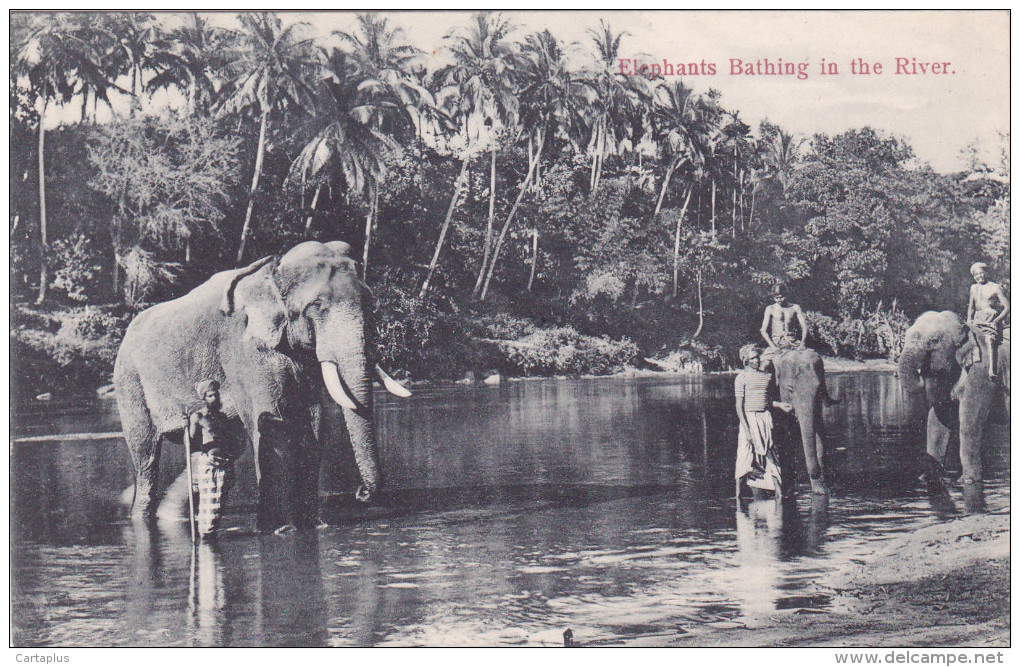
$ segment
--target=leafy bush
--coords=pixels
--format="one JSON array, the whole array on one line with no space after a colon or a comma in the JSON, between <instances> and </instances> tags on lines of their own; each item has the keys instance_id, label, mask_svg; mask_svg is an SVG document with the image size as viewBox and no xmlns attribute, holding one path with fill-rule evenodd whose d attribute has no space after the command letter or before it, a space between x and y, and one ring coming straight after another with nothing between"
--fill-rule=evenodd
<instances>
[{"instance_id":1,"label":"leafy bush","mask_svg":"<svg viewBox=\"0 0 1020 667\"><path fill-rule=\"evenodd\" d=\"M539 330L518 340L500 343L500 348L506 356L506 362L510 368L524 375L576 375L585 374L602 375L621 370L624 365L633 361L638 354L638 347L629 340L613 341L605 337L583 336L570 326Z\"/></svg>"},{"instance_id":2,"label":"leafy bush","mask_svg":"<svg viewBox=\"0 0 1020 667\"><path fill-rule=\"evenodd\" d=\"M879 310L867 319L852 318L837 322L832 318L813 311L804 311L809 325L809 335L819 351L839 356L850 356L856 359L879 358L897 359L901 350L905 333L910 324L909 319L902 312L894 308L887 312Z\"/></svg>"},{"instance_id":3,"label":"leafy bush","mask_svg":"<svg viewBox=\"0 0 1020 667\"><path fill-rule=\"evenodd\" d=\"M731 366L724 355L722 346L705 344L699 341L691 341L680 349L670 353L663 359L657 360L658 365L670 369L675 369L680 372L697 373L724 370Z\"/></svg>"},{"instance_id":4,"label":"leafy bush","mask_svg":"<svg viewBox=\"0 0 1020 667\"><path fill-rule=\"evenodd\" d=\"M90 293L94 295L102 269L98 254L92 248L90 240L82 234L76 233L67 238L55 241L51 247L51 263L56 268L51 285L55 290L62 291L71 301L82 302L87 300Z\"/></svg>"},{"instance_id":5,"label":"leafy bush","mask_svg":"<svg viewBox=\"0 0 1020 667\"><path fill-rule=\"evenodd\" d=\"M374 315L374 343L380 363L398 376L445 378L455 377L469 367L471 352L466 343L467 339L461 320L448 314L452 308L448 298L430 296L424 299L395 285L385 284L377 293L377 304Z\"/></svg>"}]
</instances>

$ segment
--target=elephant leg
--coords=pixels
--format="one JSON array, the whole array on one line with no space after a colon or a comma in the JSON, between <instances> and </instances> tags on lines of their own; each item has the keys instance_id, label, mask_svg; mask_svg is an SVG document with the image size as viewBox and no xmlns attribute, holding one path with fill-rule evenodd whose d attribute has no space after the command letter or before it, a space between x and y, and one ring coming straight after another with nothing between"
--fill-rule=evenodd
<instances>
[{"instance_id":1,"label":"elephant leg","mask_svg":"<svg viewBox=\"0 0 1020 667\"><path fill-rule=\"evenodd\" d=\"M168 487L155 512L156 518L160 521L167 521L176 522L188 516L189 507L188 502L188 494L190 487L186 467Z\"/></svg>"},{"instance_id":2,"label":"elephant leg","mask_svg":"<svg viewBox=\"0 0 1020 667\"><path fill-rule=\"evenodd\" d=\"M318 444L310 427L296 450L295 463L295 525L300 529L307 529L314 528L318 525L319 503L319 474L321 459Z\"/></svg>"},{"instance_id":3,"label":"elephant leg","mask_svg":"<svg viewBox=\"0 0 1020 667\"><path fill-rule=\"evenodd\" d=\"M293 450L283 422L264 412L258 419L258 432L257 465L260 472L259 481L256 527L261 532L270 532L291 523L294 513L291 493L293 476Z\"/></svg>"},{"instance_id":4,"label":"elephant leg","mask_svg":"<svg viewBox=\"0 0 1020 667\"><path fill-rule=\"evenodd\" d=\"M153 422L149 412L140 380L134 371L122 371L115 376L118 395L118 404L122 428L135 472L135 484L132 505L132 517L138 520L150 518L155 505L158 482L159 463L161 451L161 435Z\"/></svg>"},{"instance_id":5,"label":"elephant leg","mask_svg":"<svg viewBox=\"0 0 1020 667\"><path fill-rule=\"evenodd\" d=\"M994 387L983 372L972 373L959 405L960 425L960 455L963 471L963 484L979 482L983 479L982 472L981 451L984 429L989 417L992 400L995 394Z\"/></svg>"},{"instance_id":6,"label":"elephant leg","mask_svg":"<svg viewBox=\"0 0 1020 667\"><path fill-rule=\"evenodd\" d=\"M823 459L824 449L823 441L819 436L820 430L817 426L817 420L821 418L814 410L816 404L812 403L795 407L800 427L802 443L809 480L814 493L825 494L829 492L824 479L824 463Z\"/></svg>"}]
</instances>

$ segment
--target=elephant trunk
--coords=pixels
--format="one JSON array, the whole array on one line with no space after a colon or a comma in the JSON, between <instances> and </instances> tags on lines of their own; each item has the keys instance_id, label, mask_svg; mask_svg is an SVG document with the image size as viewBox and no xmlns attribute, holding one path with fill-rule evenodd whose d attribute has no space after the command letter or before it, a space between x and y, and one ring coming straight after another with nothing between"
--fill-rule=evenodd
<instances>
[{"instance_id":1,"label":"elephant trunk","mask_svg":"<svg viewBox=\"0 0 1020 667\"><path fill-rule=\"evenodd\" d=\"M927 360L927 352L922 346L915 344L911 345L908 340L900 359L898 369L898 375L908 409L908 422L912 431L923 434L927 410L926 381L922 374L924 365Z\"/></svg>"},{"instance_id":2,"label":"elephant trunk","mask_svg":"<svg viewBox=\"0 0 1020 667\"><path fill-rule=\"evenodd\" d=\"M372 383L365 352L363 322L360 312L355 315L347 313L342 333L332 336L320 336L318 354L324 383L332 398L342 409L356 462L362 482L356 494L359 500L367 502L382 484L379 459L374 432ZM362 327L350 327L351 319L355 319Z\"/></svg>"}]
</instances>

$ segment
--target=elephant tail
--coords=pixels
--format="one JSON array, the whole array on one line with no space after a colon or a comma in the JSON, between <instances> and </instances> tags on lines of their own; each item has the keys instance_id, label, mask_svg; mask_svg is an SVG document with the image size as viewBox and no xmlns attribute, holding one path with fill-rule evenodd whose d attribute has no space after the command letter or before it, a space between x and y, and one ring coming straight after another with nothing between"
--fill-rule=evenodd
<instances>
[{"instance_id":1,"label":"elephant tail","mask_svg":"<svg viewBox=\"0 0 1020 667\"><path fill-rule=\"evenodd\" d=\"M831 397L824 382L821 385L822 402L824 406L831 407L840 403L840 400L835 398Z\"/></svg>"}]
</instances>

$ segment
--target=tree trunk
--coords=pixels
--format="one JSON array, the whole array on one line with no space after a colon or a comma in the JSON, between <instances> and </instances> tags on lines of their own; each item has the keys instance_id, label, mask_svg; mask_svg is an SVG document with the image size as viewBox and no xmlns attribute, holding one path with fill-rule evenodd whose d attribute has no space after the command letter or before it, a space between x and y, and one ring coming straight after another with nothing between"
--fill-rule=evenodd
<instances>
[{"instance_id":1,"label":"tree trunk","mask_svg":"<svg viewBox=\"0 0 1020 667\"><path fill-rule=\"evenodd\" d=\"M429 268L427 275L419 294L419 299L423 299L427 293L431 279L434 273L438 260L452 216L458 202L461 186L468 168L470 160L470 154L466 154L462 161L462 166L454 185L453 192L436 247Z\"/></svg>"},{"instance_id":2,"label":"tree trunk","mask_svg":"<svg viewBox=\"0 0 1020 667\"><path fill-rule=\"evenodd\" d=\"M735 185L732 195L732 203L731 208L732 216L732 237L735 239L737 235L737 190Z\"/></svg>"},{"instance_id":3,"label":"tree trunk","mask_svg":"<svg viewBox=\"0 0 1020 667\"><path fill-rule=\"evenodd\" d=\"M653 218L658 215L661 208L668 185L676 167L679 165L675 160L670 165L665 176L653 214Z\"/></svg>"},{"instance_id":4,"label":"tree trunk","mask_svg":"<svg viewBox=\"0 0 1020 667\"><path fill-rule=\"evenodd\" d=\"M362 279L367 281L367 271L372 231L373 227L376 223L378 208L378 191L373 186L370 198L369 211L366 221L365 238L363 254L362 273ZM317 190L316 197L319 195Z\"/></svg>"},{"instance_id":5,"label":"tree trunk","mask_svg":"<svg viewBox=\"0 0 1020 667\"><path fill-rule=\"evenodd\" d=\"M236 260L236 262L239 266L243 260L245 247L250 230L250 226L256 192L260 178L264 157L266 141L266 135L268 120L268 110L264 109L261 116L257 157L246 214L240 239L240 243Z\"/></svg>"},{"instance_id":6,"label":"tree trunk","mask_svg":"<svg viewBox=\"0 0 1020 667\"><path fill-rule=\"evenodd\" d=\"M702 331L704 323L702 291L702 280L703 274L702 269L699 268L697 272L697 283L698 305L699 324L696 330L690 340L694 341Z\"/></svg>"},{"instance_id":7,"label":"tree trunk","mask_svg":"<svg viewBox=\"0 0 1020 667\"><path fill-rule=\"evenodd\" d=\"M45 164L44 153L45 137L44 122L47 103L44 99L43 107L39 117L38 154L38 175L39 197L40 227L40 279L39 292L36 304L42 304L45 299L48 287L48 270L47 259L48 249L45 191Z\"/></svg>"},{"instance_id":8,"label":"tree trunk","mask_svg":"<svg viewBox=\"0 0 1020 667\"><path fill-rule=\"evenodd\" d=\"M494 211L496 187L496 150L492 149L491 154L490 189L489 206L483 259L473 291L473 296L477 298L481 290L486 270L490 259L494 218Z\"/></svg>"},{"instance_id":9,"label":"tree trunk","mask_svg":"<svg viewBox=\"0 0 1020 667\"><path fill-rule=\"evenodd\" d=\"M533 229L532 259L529 279L526 291L531 292L536 270L538 257L537 256L539 233L537 229Z\"/></svg>"},{"instance_id":10,"label":"tree trunk","mask_svg":"<svg viewBox=\"0 0 1020 667\"><path fill-rule=\"evenodd\" d=\"M190 237L185 240L185 256L184 263L187 265L191 263L191 241Z\"/></svg>"},{"instance_id":11,"label":"tree trunk","mask_svg":"<svg viewBox=\"0 0 1020 667\"><path fill-rule=\"evenodd\" d=\"M755 202L756 189L752 186L752 194L749 211L748 220L748 228L753 224L753 217Z\"/></svg>"},{"instance_id":12,"label":"tree trunk","mask_svg":"<svg viewBox=\"0 0 1020 667\"><path fill-rule=\"evenodd\" d=\"M120 292L120 275L119 252L121 241L121 237L123 218L119 215L115 215L112 224L111 236L114 258L112 270L112 288L114 297L119 303L122 298Z\"/></svg>"},{"instance_id":13,"label":"tree trunk","mask_svg":"<svg viewBox=\"0 0 1020 667\"><path fill-rule=\"evenodd\" d=\"M713 177L711 180L712 187L711 196L711 231L714 236L716 232L716 195L717 185L715 180Z\"/></svg>"},{"instance_id":14,"label":"tree trunk","mask_svg":"<svg viewBox=\"0 0 1020 667\"><path fill-rule=\"evenodd\" d=\"M595 179L595 190L597 190L601 181L601 175L603 170L606 151L607 132L606 131L605 125L603 125L600 137L600 149L598 153L598 164Z\"/></svg>"},{"instance_id":15,"label":"tree trunk","mask_svg":"<svg viewBox=\"0 0 1020 667\"><path fill-rule=\"evenodd\" d=\"M537 146L534 159L512 207L498 237L492 256L480 297L481 302L486 299L489 287L506 234L537 168L545 142L545 131L543 130Z\"/></svg>"},{"instance_id":16,"label":"tree trunk","mask_svg":"<svg viewBox=\"0 0 1020 667\"><path fill-rule=\"evenodd\" d=\"M306 220L304 233L306 238L310 238L310 232L316 207L322 188L321 182L317 187L310 206L310 212Z\"/></svg>"},{"instance_id":17,"label":"tree trunk","mask_svg":"<svg viewBox=\"0 0 1020 667\"><path fill-rule=\"evenodd\" d=\"M676 298L678 291L679 253L682 224L693 190L693 184L688 189L683 207L677 221L674 246L673 271L673 286L672 297Z\"/></svg>"}]
</instances>

